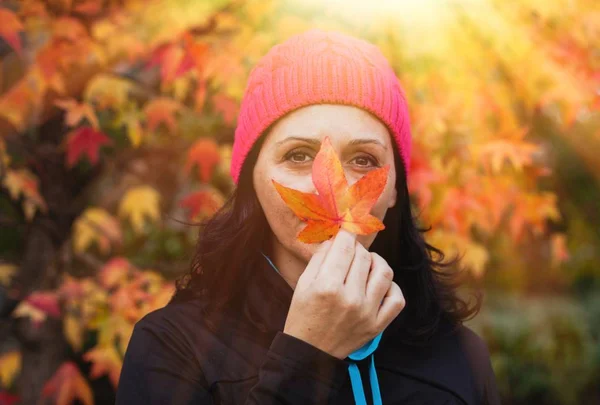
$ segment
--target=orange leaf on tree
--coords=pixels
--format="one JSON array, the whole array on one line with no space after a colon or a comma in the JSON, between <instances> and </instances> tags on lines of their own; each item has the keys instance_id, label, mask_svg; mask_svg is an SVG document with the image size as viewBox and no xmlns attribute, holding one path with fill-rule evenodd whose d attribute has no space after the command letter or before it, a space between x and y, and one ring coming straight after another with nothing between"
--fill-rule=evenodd
<instances>
[{"instance_id":1,"label":"orange leaf on tree","mask_svg":"<svg viewBox=\"0 0 600 405\"><path fill-rule=\"evenodd\" d=\"M43 388L42 393L42 397L53 397L55 405L70 405L75 399L79 399L84 405L93 405L93 395L91 389L75 364L71 360L63 363L51 378L46 383Z\"/></svg>"},{"instance_id":2,"label":"orange leaf on tree","mask_svg":"<svg viewBox=\"0 0 600 405\"><path fill-rule=\"evenodd\" d=\"M84 360L92 362L92 367L90 371L90 378L97 378L103 375L108 374L110 380L115 388L118 386L119 378L122 366L122 361L119 354L113 345L104 345L100 346L97 346L83 355Z\"/></svg>"},{"instance_id":3,"label":"orange leaf on tree","mask_svg":"<svg viewBox=\"0 0 600 405\"><path fill-rule=\"evenodd\" d=\"M232 124L238 114L239 108L238 102L232 98L226 95L219 93L213 97L214 108L222 114L224 121L228 124Z\"/></svg>"},{"instance_id":4,"label":"orange leaf on tree","mask_svg":"<svg viewBox=\"0 0 600 405\"><path fill-rule=\"evenodd\" d=\"M208 182L211 178L214 167L219 163L220 159L219 147L215 141L211 138L202 138L194 143L188 153L187 161L185 167L186 172L189 173L193 165L198 165L198 172L200 179L204 182Z\"/></svg>"},{"instance_id":5,"label":"orange leaf on tree","mask_svg":"<svg viewBox=\"0 0 600 405\"><path fill-rule=\"evenodd\" d=\"M181 108L181 104L174 100L166 97L158 97L149 102L144 109L144 113L146 117L147 126L150 131L154 131L161 123L167 127L170 133L174 133L177 128L177 124L175 115Z\"/></svg>"},{"instance_id":6,"label":"orange leaf on tree","mask_svg":"<svg viewBox=\"0 0 600 405\"><path fill-rule=\"evenodd\" d=\"M166 83L170 83L177 78L182 76L193 68L195 64L193 60L179 44L169 43L157 47L153 52L146 66L148 68L155 66L160 66L160 74L162 82Z\"/></svg>"},{"instance_id":7,"label":"orange leaf on tree","mask_svg":"<svg viewBox=\"0 0 600 405\"><path fill-rule=\"evenodd\" d=\"M22 51L21 41L19 36L19 32L23 30L23 26L21 22L17 16L11 11L5 8L0 8L0 36L20 55Z\"/></svg>"},{"instance_id":8,"label":"orange leaf on tree","mask_svg":"<svg viewBox=\"0 0 600 405\"><path fill-rule=\"evenodd\" d=\"M67 163L68 167L72 167L80 159L82 155L86 155L91 163L95 165L98 161L99 148L103 145L108 145L112 144L112 140L103 133L88 126L84 126L71 131L67 136L66 140L67 146Z\"/></svg>"},{"instance_id":9,"label":"orange leaf on tree","mask_svg":"<svg viewBox=\"0 0 600 405\"><path fill-rule=\"evenodd\" d=\"M28 220L32 219L36 211L40 210L43 212L47 212L47 205L43 197L39 192L38 181L37 177L32 173L26 169L18 169L14 170L8 169L4 178L3 185L7 188L11 197L16 200L22 196L23 200L22 206Z\"/></svg>"},{"instance_id":10,"label":"orange leaf on tree","mask_svg":"<svg viewBox=\"0 0 600 405\"><path fill-rule=\"evenodd\" d=\"M184 207L189 209L189 218L191 219L199 217L203 218L211 216L223 205L224 201L221 195L217 192L213 190L202 190L186 195L180 202L180 206Z\"/></svg>"},{"instance_id":11,"label":"orange leaf on tree","mask_svg":"<svg viewBox=\"0 0 600 405\"><path fill-rule=\"evenodd\" d=\"M122 257L114 257L107 262L100 270L98 275L100 283L106 288L110 288L114 287L119 284L127 277L129 270L131 266L129 262L126 258Z\"/></svg>"},{"instance_id":12,"label":"orange leaf on tree","mask_svg":"<svg viewBox=\"0 0 600 405\"><path fill-rule=\"evenodd\" d=\"M386 183L390 165L372 170L366 174L349 187L345 177L342 165L333 148L329 137L325 137L320 149L314 160L312 170L312 179L318 194L307 193L286 187L273 180L273 184L284 201L301 220L306 221L307 225L296 237L301 241L307 243L317 243L330 239L338 233L339 229L343 228L351 232L364 235L384 229L384 224L376 217L369 213L384 189Z\"/></svg>"},{"instance_id":13,"label":"orange leaf on tree","mask_svg":"<svg viewBox=\"0 0 600 405\"><path fill-rule=\"evenodd\" d=\"M98 120L92 106L86 102L80 103L71 98L69 99L58 100L53 104L66 111L65 123L70 127L73 127L77 125L85 118L95 129L99 129L99 125Z\"/></svg>"},{"instance_id":14,"label":"orange leaf on tree","mask_svg":"<svg viewBox=\"0 0 600 405\"><path fill-rule=\"evenodd\" d=\"M75 5L74 10L78 13L83 14L87 16L94 16L100 13L104 7L103 3L105 2L98 0L84 0Z\"/></svg>"}]
</instances>

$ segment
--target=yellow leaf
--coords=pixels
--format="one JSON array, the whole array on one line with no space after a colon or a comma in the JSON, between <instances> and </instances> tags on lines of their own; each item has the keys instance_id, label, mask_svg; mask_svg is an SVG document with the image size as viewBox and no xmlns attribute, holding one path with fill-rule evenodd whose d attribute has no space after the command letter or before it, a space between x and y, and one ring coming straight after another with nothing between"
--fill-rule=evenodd
<instances>
[{"instance_id":1,"label":"yellow leaf","mask_svg":"<svg viewBox=\"0 0 600 405\"><path fill-rule=\"evenodd\" d=\"M16 350L7 352L0 355L0 381L4 388L9 387L13 382L16 376L21 370L22 357L20 352Z\"/></svg>"},{"instance_id":2,"label":"yellow leaf","mask_svg":"<svg viewBox=\"0 0 600 405\"><path fill-rule=\"evenodd\" d=\"M24 198L22 206L28 220L31 220L36 211L39 210L43 212L47 212L47 206L45 201L39 192L38 187L38 180L36 176L26 169L20 169L16 170L7 170L4 180L4 185L9 191L9 193L13 199L18 200L21 196Z\"/></svg>"},{"instance_id":3,"label":"yellow leaf","mask_svg":"<svg viewBox=\"0 0 600 405\"><path fill-rule=\"evenodd\" d=\"M143 130L140 121L143 117L142 113L134 102L125 102L116 114L115 125L120 126L125 126L128 138L129 138L132 145L137 148L141 143L143 134Z\"/></svg>"},{"instance_id":4,"label":"yellow leaf","mask_svg":"<svg viewBox=\"0 0 600 405\"><path fill-rule=\"evenodd\" d=\"M12 316L16 318L21 317L26 317L30 318L32 322L36 325L38 325L46 319L46 313L40 309L37 308L30 304L26 301L21 301L15 310L13 311Z\"/></svg>"},{"instance_id":5,"label":"yellow leaf","mask_svg":"<svg viewBox=\"0 0 600 405\"><path fill-rule=\"evenodd\" d=\"M129 92L133 87L131 83L127 80L106 74L100 74L95 76L88 84L84 93L84 98L86 102L96 104L99 109L104 109L110 107L117 108L121 106L127 101Z\"/></svg>"},{"instance_id":6,"label":"yellow leaf","mask_svg":"<svg viewBox=\"0 0 600 405\"><path fill-rule=\"evenodd\" d=\"M484 274L485 266L489 259L489 255L487 249L483 245L473 242L466 242L466 245L464 249L464 256L462 257L462 261L465 266L470 269L473 274L476 278L481 279Z\"/></svg>"},{"instance_id":7,"label":"yellow leaf","mask_svg":"<svg viewBox=\"0 0 600 405\"><path fill-rule=\"evenodd\" d=\"M146 218L152 220L157 221L160 216L159 208L160 196L156 190L149 186L139 186L128 191L122 200L119 206L119 217L128 219L132 225L135 232L139 233L143 232L144 224Z\"/></svg>"},{"instance_id":8,"label":"yellow leaf","mask_svg":"<svg viewBox=\"0 0 600 405\"><path fill-rule=\"evenodd\" d=\"M83 336L84 330L81 321L71 314L67 314L63 319L63 328L64 334L68 342L70 343L74 350L79 351L81 350L83 342Z\"/></svg>"},{"instance_id":9,"label":"yellow leaf","mask_svg":"<svg viewBox=\"0 0 600 405\"><path fill-rule=\"evenodd\" d=\"M11 280L18 268L16 265L10 264L0 264L0 284L6 287L9 286Z\"/></svg>"},{"instance_id":10,"label":"yellow leaf","mask_svg":"<svg viewBox=\"0 0 600 405\"><path fill-rule=\"evenodd\" d=\"M122 237L119 224L106 210L99 208L91 207L86 209L82 215L75 221L73 239L74 249L78 252L82 252L89 248L95 241L99 249L104 255L110 251L111 245L120 244Z\"/></svg>"}]
</instances>

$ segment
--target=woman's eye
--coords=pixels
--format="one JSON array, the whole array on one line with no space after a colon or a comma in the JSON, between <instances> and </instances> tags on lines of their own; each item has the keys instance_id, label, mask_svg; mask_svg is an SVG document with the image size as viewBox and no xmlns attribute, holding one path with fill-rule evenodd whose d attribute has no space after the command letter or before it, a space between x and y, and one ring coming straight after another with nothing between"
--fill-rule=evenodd
<instances>
[{"instance_id":1,"label":"woman's eye","mask_svg":"<svg viewBox=\"0 0 600 405\"><path fill-rule=\"evenodd\" d=\"M363 167L368 167L368 162L370 162L372 166L378 166L378 161L374 158L370 156L366 155L362 155L352 159L357 161L358 166ZM299 164L308 162L304 159L294 159L291 157L298 156L304 156L302 157L310 156L306 153L302 152L291 152L286 155L285 159L290 161L293 163L297 163Z\"/></svg>"},{"instance_id":2,"label":"woman's eye","mask_svg":"<svg viewBox=\"0 0 600 405\"><path fill-rule=\"evenodd\" d=\"M294 156L299 156L297 155L304 156L309 156L305 153L301 152L293 152L286 155L286 160L290 160L294 163L303 163L306 161L304 160L298 160L290 159Z\"/></svg>"}]
</instances>

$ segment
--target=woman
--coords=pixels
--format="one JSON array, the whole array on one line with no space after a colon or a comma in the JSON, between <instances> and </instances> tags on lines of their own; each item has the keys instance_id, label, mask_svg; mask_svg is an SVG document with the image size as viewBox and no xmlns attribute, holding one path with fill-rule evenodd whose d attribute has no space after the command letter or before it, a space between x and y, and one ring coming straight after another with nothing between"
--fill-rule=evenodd
<instances>
[{"instance_id":1,"label":"woman","mask_svg":"<svg viewBox=\"0 0 600 405\"><path fill-rule=\"evenodd\" d=\"M479 312L480 296L472 308L456 294L462 273L453 272L456 262L443 263L443 253L426 243L412 216L407 186L411 139L409 116L404 94L391 67L374 44L343 34L312 29L273 47L251 72L239 114L232 154L231 173L237 188L225 205L202 228L191 272L177 282L177 292L168 305L147 315L136 324L124 360L116 404L262 404L500 404L486 343L461 322ZM360 236L342 229L329 241L307 245L296 238L306 224L296 217L274 188L272 180L294 189L315 194L311 164L326 136L330 139L350 185L374 168L390 165L387 184L370 213L384 222L385 230Z\"/></svg>"}]
</instances>

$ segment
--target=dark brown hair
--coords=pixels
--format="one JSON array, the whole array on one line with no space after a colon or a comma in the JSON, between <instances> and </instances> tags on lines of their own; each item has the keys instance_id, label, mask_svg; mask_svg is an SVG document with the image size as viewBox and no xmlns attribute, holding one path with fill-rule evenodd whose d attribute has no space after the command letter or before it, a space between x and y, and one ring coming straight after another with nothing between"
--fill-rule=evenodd
<instances>
[{"instance_id":1,"label":"dark brown hair","mask_svg":"<svg viewBox=\"0 0 600 405\"><path fill-rule=\"evenodd\" d=\"M403 341L410 343L426 340L434 334L441 320L445 317L454 327L478 314L481 306L481 293L477 290L473 307L459 296L458 290L467 275L467 271L460 268L458 256L445 263L443 252L424 241L423 233L431 229L418 228L412 213L405 172L396 144L392 142L394 150L398 196L397 203L387 211L384 220L385 229L379 232L369 249L383 257L394 271L394 280L401 288L407 304L399 315L402 319ZM262 145L271 126L255 143L244 163L237 187L224 204L212 217L200 223L199 237L189 273L177 280L176 290L171 303L199 297L207 318L226 309L237 308L250 274L263 258L260 251L267 251L266 241L270 241L271 231L253 186L253 169Z\"/></svg>"}]
</instances>

